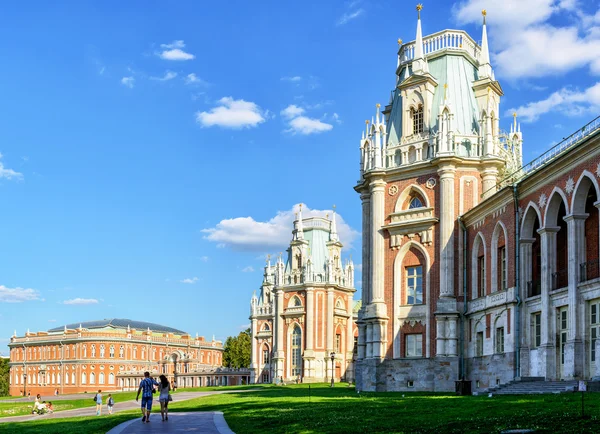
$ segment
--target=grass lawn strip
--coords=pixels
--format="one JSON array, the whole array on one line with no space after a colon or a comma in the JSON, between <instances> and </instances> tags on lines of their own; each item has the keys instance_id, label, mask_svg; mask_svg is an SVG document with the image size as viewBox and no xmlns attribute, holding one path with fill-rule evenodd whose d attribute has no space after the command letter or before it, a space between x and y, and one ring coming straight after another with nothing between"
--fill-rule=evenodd
<instances>
[{"instance_id":1,"label":"grass lawn strip","mask_svg":"<svg viewBox=\"0 0 600 434\"><path fill-rule=\"evenodd\" d=\"M535 429L537 433L598 433L600 410L600 394L590 393L585 395L587 419L581 419L581 394L496 396L462 397L446 394L406 393L356 393L354 389L339 385L332 389L324 385L310 385L310 400L308 385L279 387L269 386L262 390L209 396L182 402L173 401L170 411L222 411L231 429L238 434L279 433L351 433L355 432L386 433L496 433L509 429L526 428ZM81 421L86 421L85 433L104 433L120 423L133 417L139 417L139 411L128 411L111 416L42 420L17 424L11 423L0 425L0 432L34 433L38 432L67 434L80 432Z\"/></svg>"}]
</instances>

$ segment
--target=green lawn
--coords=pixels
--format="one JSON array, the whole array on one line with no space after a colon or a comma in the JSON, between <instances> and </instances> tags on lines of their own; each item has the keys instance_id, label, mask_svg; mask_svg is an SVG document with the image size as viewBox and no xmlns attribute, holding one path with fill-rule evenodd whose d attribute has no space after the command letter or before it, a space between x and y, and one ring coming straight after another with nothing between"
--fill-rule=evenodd
<instances>
[{"instance_id":1,"label":"green lawn","mask_svg":"<svg viewBox=\"0 0 600 434\"><path fill-rule=\"evenodd\" d=\"M175 398L170 411L223 411L230 428L238 434L251 433L350 433L357 432L380 433L428 433L497 433L505 429L532 428L539 432L589 433L597 432L600 421L600 394L586 394L586 412L591 418L581 419L581 394L479 397L460 397L449 394L397 393L356 393L354 389L339 385L334 389L321 385L311 385L309 402L309 385L278 387L266 387L262 390L205 397L179 403ZM85 433L104 433L117 424L132 417L139 417L137 410L111 416L65 419L48 419L18 424L0 424L0 433L52 433L69 434L81 432L79 422L86 420Z\"/></svg>"}]
</instances>

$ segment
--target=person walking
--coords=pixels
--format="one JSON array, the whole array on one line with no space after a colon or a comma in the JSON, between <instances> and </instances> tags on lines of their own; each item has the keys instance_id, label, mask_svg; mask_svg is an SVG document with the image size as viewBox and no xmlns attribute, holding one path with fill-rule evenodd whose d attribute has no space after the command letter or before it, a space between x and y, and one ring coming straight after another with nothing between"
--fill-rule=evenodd
<instances>
[{"instance_id":1,"label":"person walking","mask_svg":"<svg viewBox=\"0 0 600 434\"><path fill-rule=\"evenodd\" d=\"M170 397L169 390L170 392L170 384L168 380L165 375L160 375L159 379L160 383L159 390L160 390L159 401L161 409L161 416L163 421L168 421L168 404Z\"/></svg>"},{"instance_id":2,"label":"person walking","mask_svg":"<svg viewBox=\"0 0 600 434\"><path fill-rule=\"evenodd\" d=\"M96 415L99 416L101 415L102 405L102 397L101 390L98 390L98 392L95 397L96 407Z\"/></svg>"},{"instance_id":3,"label":"person walking","mask_svg":"<svg viewBox=\"0 0 600 434\"><path fill-rule=\"evenodd\" d=\"M143 416L142 422L150 423L150 416L152 407L153 395L155 391L154 387L160 385L154 379L150 377L150 374L147 370L144 374L144 379L140 383L137 393L136 398L136 403L139 399L140 392L142 392L142 397L141 408Z\"/></svg>"},{"instance_id":4,"label":"person walking","mask_svg":"<svg viewBox=\"0 0 600 434\"><path fill-rule=\"evenodd\" d=\"M112 398L112 394L109 394L107 400L107 407L108 413L109 415L113 414L114 399Z\"/></svg>"}]
</instances>

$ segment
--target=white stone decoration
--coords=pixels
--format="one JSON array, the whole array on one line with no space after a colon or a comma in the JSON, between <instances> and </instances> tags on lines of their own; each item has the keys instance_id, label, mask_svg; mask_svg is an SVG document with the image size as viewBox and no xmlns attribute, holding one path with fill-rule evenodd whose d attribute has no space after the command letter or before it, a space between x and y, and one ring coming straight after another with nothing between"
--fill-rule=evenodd
<instances>
[{"instance_id":1,"label":"white stone decoration","mask_svg":"<svg viewBox=\"0 0 600 434\"><path fill-rule=\"evenodd\" d=\"M426 183L426 187L430 189L433 189L436 185L437 183L435 178L429 178Z\"/></svg>"},{"instance_id":2,"label":"white stone decoration","mask_svg":"<svg viewBox=\"0 0 600 434\"><path fill-rule=\"evenodd\" d=\"M542 193L539 198L538 203L541 208L542 208L546 205L547 199L547 195L546 197L545 193Z\"/></svg>"},{"instance_id":3,"label":"white stone decoration","mask_svg":"<svg viewBox=\"0 0 600 434\"><path fill-rule=\"evenodd\" d=\"M596 170L596 174L599 178L600 176L600 163L598 163Z\"/></svg>"},{"instance_id":4,"label":"white stone decoration","mask_svg":"<svg viewBox=\"0 0 600 434\"><path fill-rule=\"evenodd\" d=\"M571 177L569 177L565 185L565 190L569 195L573 192L575 184L574 179Z\"/></svg>"},{"instance_id":5,"label":"white stone decoration","mask_svg":"<svg viewBox=\"0 0 600 434\"><path fill-rule=\"evenodd\" d=\"M388 191L389 195L393 196L397 194L398 192L398 187L395 185L393 185L389 187Z\"/></svg>"}]
</instances>

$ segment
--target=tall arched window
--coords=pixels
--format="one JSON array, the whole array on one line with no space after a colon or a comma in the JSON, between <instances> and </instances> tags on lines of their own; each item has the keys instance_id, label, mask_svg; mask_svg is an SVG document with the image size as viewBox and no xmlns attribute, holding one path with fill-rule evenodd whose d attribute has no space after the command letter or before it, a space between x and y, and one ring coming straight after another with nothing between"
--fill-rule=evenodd
<instances>
[{"instance_id":1,"label":"tall arched window","mask_svg":"<svg viewBox=\"0 0 600 434\"><path fill-rule=\"evenodd\" d=\"M424 207L422 200L417 196L415 194L410 201L408 209L412 209Z\"/></svg>"},{"instance_id":2,"label":"tall arched window","mask_svg":"<svg viewBox=\"0 0 600 434\"><path fill-rule=\"evenodd\" d=\"M137 348L135 345L133 348L133 359L137 359Z\"/></svg>"},{"instance_id":3,"label":"tall arched window","mask_svg":"<svg viewBox=\"0 0 600 434\"><path fill-rule=\"evenodd\" d=\"M60 385L61 383L61 376L59 372L57 375L57 384Z\"/></svg>"},{"instance_id":4,"label":"tall arched window","mask_svg":"<svg viewBox=\"0 0 600 434\"><path fill-rule=\"evenodd\" d=\"M406 267L406 277L407 299L407 305L422 304L423 302L423 279L422 266L414 266Z\"/></svg>"},{"instance_id":5,"label":"tall arched window","mask_svg":"<svg viewBox=\"0 0 600 434\"><path fill-rule=\"evenodd\" d=\"M124 358L124 347L122 344L119 349L119 356L120 358Z\"/></svg>"},{"instance_id":6,"label":"tall arched window","mask_svg":"<svg viewBox=\"0 0 600 434\"><path fill-rule=\"evenodd\" d=\"M94 358L96 357L96 348L95 344L92 344L91 347L91 357Z\"/></svg>"},{"instance_id":7,"label":"tall arched window","mask_svg":"<svg viewBox=\"0 0 600 434\"><path fill-rule=\"evenodd\" d=\"M99 375L99 384L105 384L105 375L102 371Z\"/></svg>"},{"instance_id":8,"label":"tall arched window","mask_svg":"<svg viewBox=\"0 0 600 434\"><path fill-rule=\"evenodd\" d=\"M297 376L301 375L302 361L301 341L301 337L302 333L300 327L296 324L293 329L291 343L291 376Z\"/></svg>"},{"instance_id":9,"label":"tall arched window","mask_svg":"<svg viewBox=\"0 0 600 434\"><path fill-rule=\"evenodd\" d=\"M96 379L95 378L95 373L93 372L91 373L90 374L90 384L95 384Z\"/></svg>"},{"instance_id":10,"label":"tall arched window","mask_svg":"<svg viewBox=\"0 0 600 434\"><path fill-rule=\"evenodd\" d=\"M114 380L115 378L113 373L111 373L113 372L109 373L109 384L114 384Z\"/></svg>"},{"instance_id":11,"label":"tall arched window","mask_svg":"<svg viewBox=\"0 0 600 434\"><path fill-rule=\"evenodd\" d=\"M298 296L294 296L292 300L291 305L293 307L301 307L302 305L302 303L299 297Z\"/></svg>"},{"instance_id":12,"label":"tall arched window","mask_svg":"<svg viewBox=\"0 0 600 434\"><path fill-rule=\"evenodd\" d=\"M71 381L74 386L76 384L75 377L75 372L72 372L71 377Z\"/></svg>"},{"instance_id":13,"label":"tall arched window","mask_svg":"<svg viewBox=\"0 0 600 434\"><path fill-rule=\"evenodd\" d=\"M81 375L81 384L87 384L87 375L84 371Z\"/></svg>"},{"instance_id":14,"label":"tall arched window","mask_svg":"<svg viewBox=\"0 0 600 434\"><path fill-rule=\"evenodd\" d=\"M115 350L115 349L114 345L111 345L109 349L109 354L110 358L114 358Z\"/></svg>"},{"instance_id":15,"label":"tall arched window","mask_svg":"<svg viewBox=\"0 0 600 434\"><path fill-rule=\"evenodd\" d=\"M424 128L423 113L423 107L424 106L420 105L415 109L416 108L411 108L411 115L413 122L413 134L417 134L423 132Z\"/></svg>"},{"instance_id":16,"label":"tall arched window","mask_svg":"<svg viewBox=\"0 0 600 434\"><path fill-rule=\"evenodd\" d=\"M263 364L268 364L270 359L269 355L270 355L269 347L265 344L263 347Z\"/></svg>"},{"instance_id":17,"label":"tall arched window","mask_svg":"<svg viewBox=\"0 0 600 434\"><path fill-rule=\"evenodd\" d=\"M100 357L103 358L105 357L105 345L103 344L101 345L100 346Z\"/></svg>"}]
</instances>

